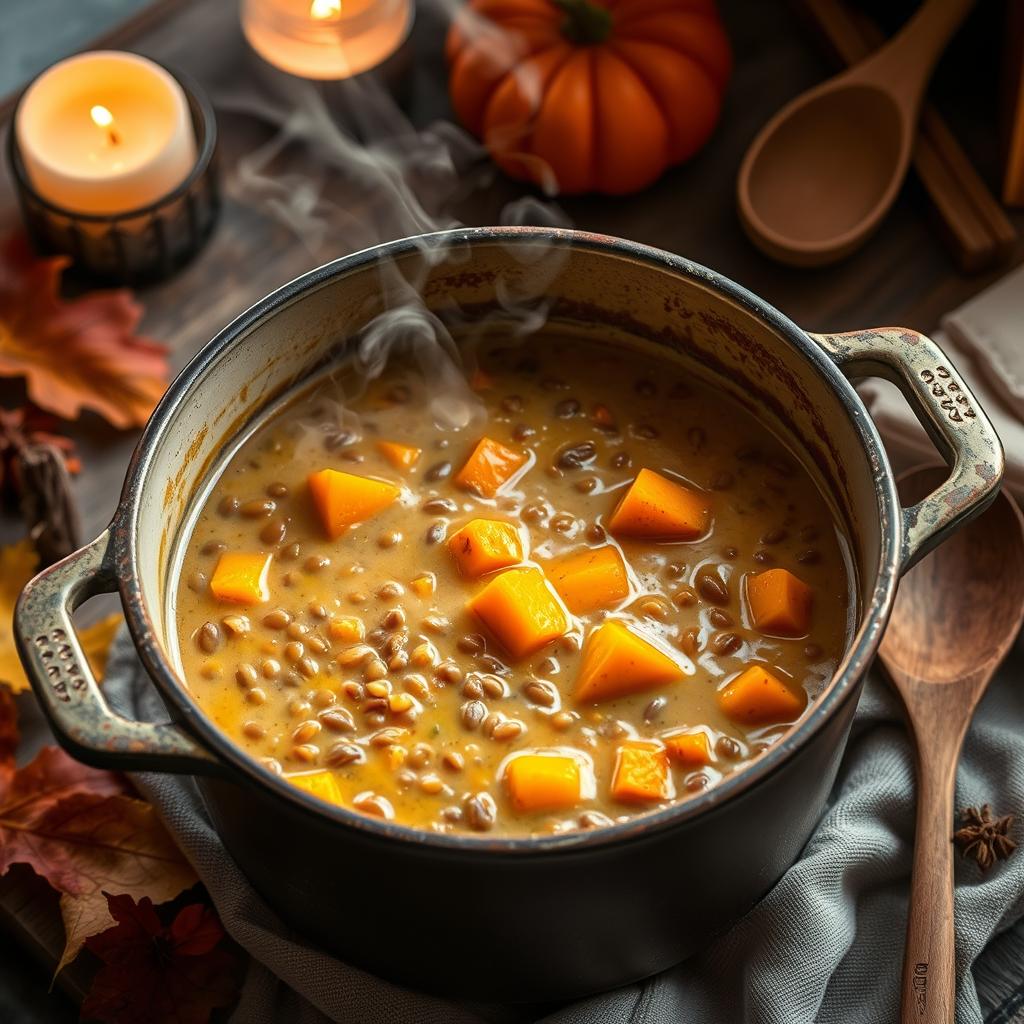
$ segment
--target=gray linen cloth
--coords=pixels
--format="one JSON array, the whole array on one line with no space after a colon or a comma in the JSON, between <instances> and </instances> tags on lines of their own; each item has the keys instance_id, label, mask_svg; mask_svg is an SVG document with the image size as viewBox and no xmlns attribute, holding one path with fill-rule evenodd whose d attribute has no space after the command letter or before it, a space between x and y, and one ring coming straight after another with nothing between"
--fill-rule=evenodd
<instances>
[{"instance_id":1,"label":"gray linen cloth","mask_svg":"<svg viewBox=\"0 0 1024 1024\"><path fill-rule=\"evenodd\" d=\"M409 992L336 960L284 925L253 890L218 840L193 781L173 775L139 774L133 780L156 807L207 888L228 932L252 957L234 1024L513 1024L534 1020L552 1024L667 1024L751 1022L755 1024L885 1024L896 1021L914 817L913 768L899 702L879 676L869 679L829 806L800 859L753 910L725 934L712 939L703 953L653 979L560 1007L507 1007L468 1005ZM1024 922L1024 848L986 874L958 858L956 876L957 1021L961 1024L1024 1022ZM983 701L967 739L958 775L956 807L989 803L999 814L1024 811L1024 688L1016 684L1024 665L1024 644L1020 642ZM130 717L162 721L167 715L123 634L110 657L105 690L113 706ZM1013 837L1024 839L1019 821Z\"/></svg>"}]
</instances>

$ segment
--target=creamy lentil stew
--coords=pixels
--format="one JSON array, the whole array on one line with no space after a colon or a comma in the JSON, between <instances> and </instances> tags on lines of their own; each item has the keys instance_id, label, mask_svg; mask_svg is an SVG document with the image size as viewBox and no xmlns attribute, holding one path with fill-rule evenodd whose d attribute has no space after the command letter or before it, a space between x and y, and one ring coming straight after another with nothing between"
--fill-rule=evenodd
<instances>
[{"instance_id":1,"label":"creamy lentil stew","mask_svg":"<svg viewBox=\"0 0 1024 1024\"><path fill-rule=\"evenodd\" d=\"M526 346L484 348L469 382L486 412L458 431L433 423L428 385L395 367L340 402L349 385L338 378L295 400L247 439L226 466L200 511L186 549L175 606L183 671L200 707L229 737L276 772L328 802L432 831L525 834L600 827L681 800L741 768L781 738L828 682L843 652L852 619L851 577L831 512L806 471L750 414L716 390L637 352L546 337Z\"/></svg>"}]
</instances>

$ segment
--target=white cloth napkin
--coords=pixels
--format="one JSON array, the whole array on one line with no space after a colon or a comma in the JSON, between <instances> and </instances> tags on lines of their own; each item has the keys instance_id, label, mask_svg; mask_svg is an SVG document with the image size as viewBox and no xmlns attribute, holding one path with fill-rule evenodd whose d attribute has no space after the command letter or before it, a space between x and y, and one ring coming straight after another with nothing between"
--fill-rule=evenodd
<instances>
[{"instance_id":1,"label":"white cloth napkin","mask_svg":"<svg viewBox=\"0 0 1024 1024\"><path fill-rule=\"evenodd\" d=\"M1007 460L1006 484L1016 497L1024 499L1024 269L1023 265L943 318L933 338L946 352L975 393L981 406L990 417L1003 443ZM881 432L888 449L902 457L934 459L936 450L896 387L884 381L873 380L859 387Z\"/></svg>"}]
</instances>

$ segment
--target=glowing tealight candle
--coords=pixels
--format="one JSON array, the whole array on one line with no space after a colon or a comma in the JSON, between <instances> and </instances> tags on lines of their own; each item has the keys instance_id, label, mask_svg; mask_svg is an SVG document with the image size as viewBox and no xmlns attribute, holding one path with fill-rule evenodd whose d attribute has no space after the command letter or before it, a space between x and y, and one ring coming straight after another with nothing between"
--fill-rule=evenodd
<instances>
[{"instance_id":1,"label":"glowing tealight candle","mask_svg":"<svg viewBox=\"0 0 1024 1024\"><path fill-rule=\"evenodd\" d=\"M196 142L187 99L179 83L159 65L140 56L116 51L96 51L72 57L49 68L32 83L19 105L15 127L18 145L27 177L40 196L59 207L80 214L120 214L151 205L170 193L184 181L196 163Z\"/></svg>"},{"instance_id":2,"label":"glowing tealight candle","mask_svg":"<svg viewBox=\"0 0 1024 1024\"><path fill-rule=\"evenodd\" d=\"M314 80L341 80L377 67L398 50L408 35L412 20L412 0L245 0L242 13L243 30L252 48L269 64L292 75Z\"/></svg>"}]
</instances>

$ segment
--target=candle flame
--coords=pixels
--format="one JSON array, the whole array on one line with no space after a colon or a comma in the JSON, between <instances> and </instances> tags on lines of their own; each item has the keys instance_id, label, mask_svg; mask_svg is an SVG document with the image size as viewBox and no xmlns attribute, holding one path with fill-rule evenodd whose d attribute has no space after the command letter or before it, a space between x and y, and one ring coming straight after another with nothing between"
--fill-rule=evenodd
<instances>
[{"instance_id":1,"label":"candle flame","mask_svg":"<svg viewBox=\"0 0 1024 1024\"><path fill-rule=\"evenodd\" d=\"M97 104L91 107L90 112L90 116L93 122L99 127L106 130L106 134L110 144L117 145L121 142L120 137L114 125L114 119L112 113L105 106Z\"/></svg>"},{"instance_id":2,"label":"candle flame","mask_svg":"<svg viewBox=\"0 0 1024 1024\"><path fill-rule=\"evenodd\" d=\"M91 118L96 125L103 128L109 127L113 122L113 116L107 108L101 105L93 105L90 111Z\"/></svg>"},{"instance_id":3,"label":"candle flame","mask_svg":"<svg viewBox=\"0 0 1024 1024\"><path fill-rule=\"evenodd\" d=\"M342 0L311 0L310 9L310 16L316 20L334 20L340 17L342 6Z\"/></svg>"}]
</instances>

